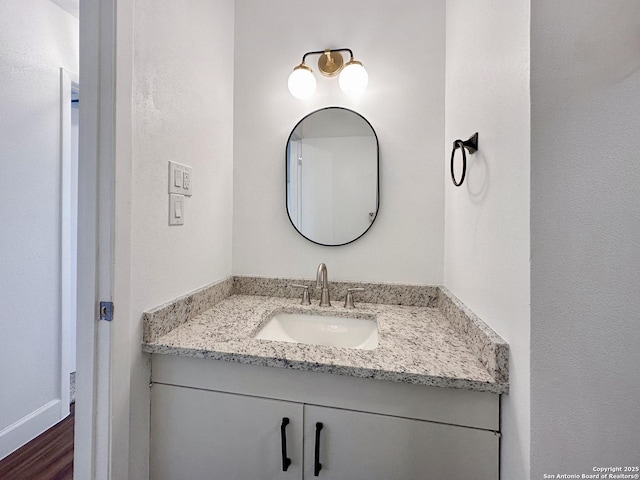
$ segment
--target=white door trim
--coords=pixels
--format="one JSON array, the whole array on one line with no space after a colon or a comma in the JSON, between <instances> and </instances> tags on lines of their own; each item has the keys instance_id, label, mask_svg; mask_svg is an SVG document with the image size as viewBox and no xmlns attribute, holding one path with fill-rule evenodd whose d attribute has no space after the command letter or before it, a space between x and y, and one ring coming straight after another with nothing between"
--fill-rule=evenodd
<instances>
[{"instance_id":1,"label":"white door trim","mask_svg":"<svg viewBox=\"0 0 640 480\"><path fill-rule=\"evenodd\" d=\"M78 226L78 302L75 454L74 459L74 479L80 480L128 479L130 387L130 321L129 317L130 271L132 113L133 0L83 0L80 7L80 83L82 87L82 100L80 104L80 122ZM113 301L115 306L113 322L98 321L98 305L100 301Z\"/></svg>"},{"instance_id":2,"label":"white door trim","mask_svg":"<svg viewBox=\"0 0 640 480\"><path fill-rule=\"evenodd\" d=\"M109 417L109 356L110 324L98 320L98 305L100 300L111 301L112 211L114 157L113 152L113 51L115 47L113 36L113 1L87 0L82 3L80 14L80 82L83 88L83 98L80 104L78 218L77 368L76 389L76 415L74 465L74 479L109 479L109 448L110 440Z\"/></svg>"},{"instance_id":3,"label":"white door trim","mask_svg":"<svg viewBox=\"0 0 640 480\"><path fill-rule=\"evenodd\" d=\"M60 397L61 403L60 407L61 419L69 415L70 393L70 374L73 369L73 351L71 343L73 323L75 312L75 283L72 269L75 264L75 243L73 239L76 234L77 200L77 193L73 193L77 186L73 173L77 166L73 165L72 153L71 110L72 88L78 86L78 76L60 67L61 131L61 275L61 328Z\"/></svg>"},{"instance_id":4,"label":"white door trim","mask_svg":"<svg viewBox=\"0 0 640 480\"><path fill-rule=\"evenodd\" d=\"M75 422L74 479L96 479L96 440L99 436L97 417L104 414L95 408L98 379L97 374L97 313L98 291L97 279L98 263L98 184L100 105L99 67L100 63L100 22L99 0L83 1L80 17L80 81L83 86L83 100L80 106L79 153L78 226L77 352L76 403Z\"/></svg>"}]
</instances>

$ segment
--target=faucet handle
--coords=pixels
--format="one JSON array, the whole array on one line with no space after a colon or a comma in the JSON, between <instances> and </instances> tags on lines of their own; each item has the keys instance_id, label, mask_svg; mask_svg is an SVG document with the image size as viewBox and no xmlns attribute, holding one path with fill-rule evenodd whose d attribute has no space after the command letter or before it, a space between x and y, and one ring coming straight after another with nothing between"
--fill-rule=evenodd
<instances>
[{"instance_id":1,"label":"faucet handle","mask_svg":"<svg viewBox=\"0 0 640 480\"><path fill-rule=\"evenodd\" d=\"M353 299L353 292L361 292L365 291L365 289L361 287L353 287L347 289L347 294L345 300L344 308L351 309L355 308L354 302Z\"/></svg>"},{"instance_id":2,"label":"faucet handle","mask_svg":"<svg viewBox=\"0 0 640 480\"><path fill-rule=\"evenodd\" d=\"M307 305L305 306L311 305L309 294L309 287L305 285L297 284L291 284L293 285L289 285L293 288L300 288L304 290L301 302L301 305Z\"/></svg>"}]
</instances>

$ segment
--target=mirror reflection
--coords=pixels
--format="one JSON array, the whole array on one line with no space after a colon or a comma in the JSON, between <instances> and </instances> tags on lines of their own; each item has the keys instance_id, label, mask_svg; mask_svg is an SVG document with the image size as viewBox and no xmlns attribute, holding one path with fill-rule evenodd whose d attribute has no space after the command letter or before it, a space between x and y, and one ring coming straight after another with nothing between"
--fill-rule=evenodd
<instances>
[{"instance_id":1,"label":"mirror reflection","mask_svg":"<svg viewBox=\"0 0 640 480\"><path fill-rule=\"evenodd\" d=\"M335 246L347 244L361 237L371 226L376 217L379 203L378 168L379 161L377 136L368 121L358 113L341 107L328 107L309 114L296 125L289 137L286 148L286 193L287 211L292 224L300 234L311 241L322 245Z\"/></svg>"}]
</instances>

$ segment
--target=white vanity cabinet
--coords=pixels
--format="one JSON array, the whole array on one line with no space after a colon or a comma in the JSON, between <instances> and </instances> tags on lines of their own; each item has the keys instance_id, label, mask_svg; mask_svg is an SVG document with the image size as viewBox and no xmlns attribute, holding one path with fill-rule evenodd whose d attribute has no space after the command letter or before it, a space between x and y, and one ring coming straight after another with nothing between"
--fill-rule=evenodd
<instances>
[{"instance_id":1,"label":"white vanity cabinet","mask_svg":"<svg viewBox=\"0 0 640 480\"><path fill-rule=\"evenodd\" d=\"M317 422L321 423L319 456L318 461L322 466L317 478L327 480L388 480L393 479L414 480L467 479L498 479L498 439L495 433L486 431L410 419L321 407L305 406L304 479L314 479L315 453L315 431Z\"/></svg>"},{"instance_id":2,"label":"white vanity cabinet","mask_svg":"<svg viewBox=\"0 0 640 480\"><path fill-rule=\"evenodd\" d=\"M151 435L150 456L150 479L155 480L179 480L244 479L249 480L302 479L302 441L303 405L294 403L166 385L154 385L152 391ZM282 440L281 433L285 433L287 456L292 462L284 473L282 462ZM281 432L282 422L285 417L289 422Z\"/></svg>"},{"instance_id":3,"label":"white vanity cabinet","mask_svg":"<svg viewBox=\"0 0 640 480\"><path fill-rule=\"evenodd\" d=\"M241 480L297 479L344 480L423 480L449 478L458 479L497 480L499 465L499 396L492 394L414 385L340 376L154 354L151 399L151 431L150 480ZM283 471L283 433L286 433L286 455L292 463ZM289 423L283 428L282 421L286 417Z\"/></svg>"}]
</instances>

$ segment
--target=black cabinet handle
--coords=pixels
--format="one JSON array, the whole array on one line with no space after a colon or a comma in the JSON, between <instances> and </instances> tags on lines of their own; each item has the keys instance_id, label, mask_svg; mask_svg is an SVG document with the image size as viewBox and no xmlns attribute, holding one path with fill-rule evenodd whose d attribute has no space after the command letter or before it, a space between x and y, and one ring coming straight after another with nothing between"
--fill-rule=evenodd
<instances>
[{"instance_id":1,"label":"black cabinet handle","mask_svg":"<svg viewBox=\"0 0 640 480\"><path fill-rule=\"evenodd\" d=\"M286 427L290 422L289 418L283 417L281 425L281 438L282 460L282 467L283 471L287 471L288 468L292 463L291 459L287 457L287 450L286 431Z\"/></svg>"},{"instance_id":2,"label":"black cabinet handle","mask_svg":"<svg viewBox=\"0 0 640 480\"><path fill-rule=\"evenodd\" d=\"M323 427L323 423L317 421L316 425L315 438L315 444L314 467L314 476L319 476L319 473L322 468L322 465L319 460L320 452L320 433Z\"/></svg>"}]
</instances>

